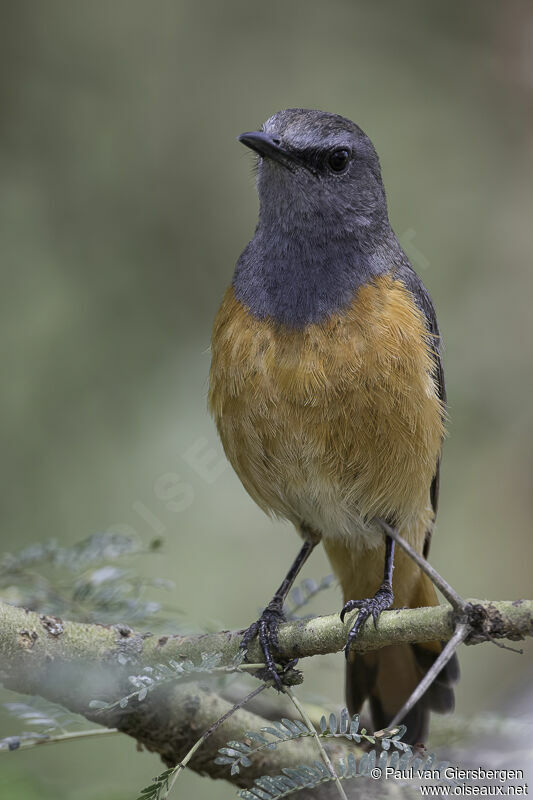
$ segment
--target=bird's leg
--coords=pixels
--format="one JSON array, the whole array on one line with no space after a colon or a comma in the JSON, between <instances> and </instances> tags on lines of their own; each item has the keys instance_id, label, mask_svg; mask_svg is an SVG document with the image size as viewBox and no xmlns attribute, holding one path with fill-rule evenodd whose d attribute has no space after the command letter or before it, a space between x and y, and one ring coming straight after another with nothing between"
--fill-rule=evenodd
<instances>
[{"instance_id":1,"label":"bird's leg","mask_svg":"<svg viewBox=\"0 0 533 800\"><path fill-rule=\"evenodd\" d=\"M287 574L268 605L264 610L260 618L249 627L245 632L240 645L241 650L246 652L251 641L257 636L264 655L268 677L272 679L277 688L282 689L282 680L276 669L275 662L272 653L272 648L277 649L278 645L278 627L285 619L283 611L283 603L298 574L319 540L308 538L304 543Z\"/></svg>"},{"instance_id":2,"label":"bird's leg","mask_svg":"<svg viewBox=\"0 0 533 800\"><path fill-rule=\"evenodd\" d=\"M342 622L346 614L355 609L359 610L356 620L349 633L345 647L345 654L348 659L351 647L367 619L372 615L375 627L382 611L389 609L393 602L392 577L394 562L394 554L395 542L388 534L386 540L384 578L374 597L358 600L348 600L342 610L340 615Z\"/></svg>"}]
</instances>

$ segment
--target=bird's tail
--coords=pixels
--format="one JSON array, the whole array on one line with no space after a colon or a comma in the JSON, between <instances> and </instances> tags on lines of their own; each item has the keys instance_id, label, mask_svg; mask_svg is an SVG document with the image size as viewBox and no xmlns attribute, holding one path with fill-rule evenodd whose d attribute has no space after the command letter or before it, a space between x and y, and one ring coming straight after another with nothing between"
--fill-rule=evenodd
<instances>
[{"instance_id":1,"label":"bird's tail","mask_svg":"<svg viewBox=\"0 0 533 800\"><path fill-rule=\"evenodd\" d=\"M365 699L369 700L374 730L385 728L404 704L442 650L442 644L438 641L421 644L407 644L388 646L379 650L362 654L352 653L346 671L346 701L351 714L359 712ZM428 731L430 710L441 713L453 710L454 702L453 683L457 680L459 672L457 659L455 655L445 666L423 696L401 722L408 727L403 741L413 744L424 742ZM434 588L427 575L420 573L416 589L410 598L409 607L433 606L439 604Z\"/></svg>"}]
</instances>

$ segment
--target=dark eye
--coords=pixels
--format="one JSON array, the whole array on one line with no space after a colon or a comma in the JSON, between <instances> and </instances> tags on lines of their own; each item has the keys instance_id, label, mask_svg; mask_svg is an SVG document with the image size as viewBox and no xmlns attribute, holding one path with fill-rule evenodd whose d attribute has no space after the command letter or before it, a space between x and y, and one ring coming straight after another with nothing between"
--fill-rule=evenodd
<instances>
[{"instance_id":1,"label":"dark eye","mask_svg":"<svg viewBox=\"0 0 533 800\"><path fill-rule=\"evenodd\" d=\"M345 170L348 164L350 156L350 152L346 149L338 149L333 151L332 151L328 157L328 165L334 172L339 173Z\"/></svg>"}]
</instances>

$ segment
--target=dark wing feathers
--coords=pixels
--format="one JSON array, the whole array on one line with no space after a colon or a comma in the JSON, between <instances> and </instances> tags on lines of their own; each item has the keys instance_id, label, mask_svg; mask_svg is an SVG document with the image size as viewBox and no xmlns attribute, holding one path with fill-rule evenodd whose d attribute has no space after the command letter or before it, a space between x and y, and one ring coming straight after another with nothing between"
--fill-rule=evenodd
<instances>
[{"instance_id":1,"label":"dark wing feathers","mask_svg":"<svg viewBox=\"0 0 533 800\"><path fill-rule=\"evenodd\" d=\"M440 333L435 311L431 298L420 278L405 259L396 270L396 277L400 279L412 294L419 308L424 315L431 340L431 348L434 358L434 376L437 386L438 395L445 408L446 402L446 391L441 353L442 349ZM433 510L436 517L438 506L440 467L440 459L436 465L435 474L433 478L430 490L430 497ZM423 553L424 557L428 556L431 538L431 530L426 533Z\"/></svg>"}]
</instances>

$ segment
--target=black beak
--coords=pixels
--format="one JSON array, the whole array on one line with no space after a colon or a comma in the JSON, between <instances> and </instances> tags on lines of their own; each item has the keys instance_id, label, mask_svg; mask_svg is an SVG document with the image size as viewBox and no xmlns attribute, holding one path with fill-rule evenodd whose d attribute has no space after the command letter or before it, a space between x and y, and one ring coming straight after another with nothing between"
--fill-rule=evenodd
<instances>
[{"instance_id":1,"label":"black beak","mask_svg":"<svg viewBox=\"0 0 533 800\"><path fill-rule=\"evenodd\" d=\"M295 159L290 153L282 148L280 140L260 131L245 132L238 137L238 141L242 143L263 157L266 157L276 161L289 169L293 170L295 165Z\"/></svg>"}]
</instances>

